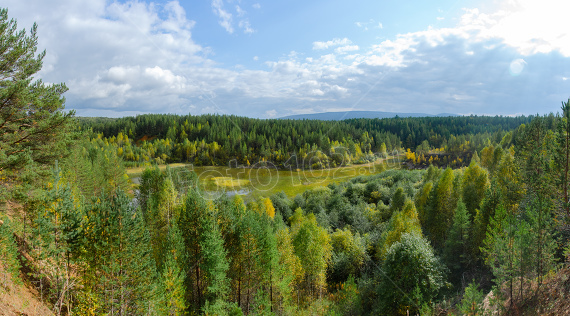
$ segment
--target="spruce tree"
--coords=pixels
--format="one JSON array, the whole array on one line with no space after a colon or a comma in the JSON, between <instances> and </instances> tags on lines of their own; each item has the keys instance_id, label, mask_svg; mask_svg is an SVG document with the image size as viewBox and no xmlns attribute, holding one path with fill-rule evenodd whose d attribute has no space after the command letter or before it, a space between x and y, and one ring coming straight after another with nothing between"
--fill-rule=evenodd
<instances>
[{"instance_id":1,"label":"spruce tree","mask_svg":"<svg viewBox=\"0 0 570 316\"><path fill-rule=\"evenodd\" d=\"M445 245L443 260L451 271L453 279L452 281L457 285L459 282L462 272L466 271L472 261L471 246L470 240L472 223L465 204L460 200L456 209L455 212L452 225L448 234L448 238Z\"/></svg>"},{"instance_id":2,"label":"spruce tree","mask_svg":"<svg viewBox=\"0 0 570 316\"><path fill-rule=\"evenodd\" d=\"M204 210L204 213L200 220L203 231L200 240L201 254L203 259L200 264L203 271L206 284L204 312L208 315L218 315L223 314L226 307L226 300L228 292L228 288L227 271L229 267L226 256L227 252L224 248L221 233L218 226L212 204L209 208Z\"/></svg>"},{"instance_id":3,"label":"spruce tree","mask_svg":"<svg viewBox=\"0 0 570 316\"><path fill-rule=\"evenodd\" d=\"M175 222L170 229L166 246L167 247L166 256L160 276L158 288L158 304L157 308L161 315L183 315L186 308L184 279L185 281L185 272L182 267L186 260L186 251L183 242L181 233Z\"/></svg>"}]
</instances>

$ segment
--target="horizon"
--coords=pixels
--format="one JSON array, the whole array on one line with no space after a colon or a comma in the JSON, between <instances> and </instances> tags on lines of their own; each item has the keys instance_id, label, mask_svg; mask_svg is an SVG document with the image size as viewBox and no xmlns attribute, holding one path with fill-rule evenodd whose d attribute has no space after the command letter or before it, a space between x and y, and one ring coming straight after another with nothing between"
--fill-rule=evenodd
<instances>
[{"instance_id":1,"label":"horizon","mask_svg":"<svg viewBox=\"0 0 570 316\"><path fill-rule=\"evenodd\" d=\"M214 0L206 2L152 1L59 0L46 3L39 0L6 0L3 6L8 8L9 17L18 20L18 29L29 30L35 21L38 25L38 49L46 51L43 68L37 78L49 83L65 82L68 87L66 109L87 117L120 117L156 113L226 114L259 118L276 118L301 114L352 111L374 111L411 113L504 116L558 113L560 106L570 95L570 38L563 21L570 4L551 0L539 2L528 0L502 2L490 0L449 1L384 4L369 0L354 4L341 1L289 2Z\"/></svg>"},{"instance_id":2,"label":"horizon","mask_svg":"<svg viewBox=\"0 0 570 316\"><path fill-rule=\"evenodd\" d=\"M272 117L268 118L222 113L203 113L199 114L189 113L139 113L131 115L117 116L114 117L110 116L90 116L74 115L78 118L100 118L117 119L147 115L167 115L190 116L218 115L223 116L234 116L255 119L269 120L272 119L276 120L285 119L308 119L313 120L309 118L291 118L298 116L308 116L335 113L362 112L377 113L383 113L396 114L392 117L362 117L346 118L349 119L392 119L397 117L402 118L449 117L467 117L471 116L476 117L507 117L511 118L524 117L546 116L551 114L555 116L561 114L558 112L553 112L541 114L518 114L514 115L490 114L473 114L465 115L450 113L443 113L431 114L427 113L397 112L375 111L362 111L356 110L354 111L342 111L324 112L304 114L297 114L278 117ZM332 121L340 121L345 119L336 120L315 118L314 120ZM416 116L401 116L406 114L421 114Z\"/></svg>"}]
</instances>

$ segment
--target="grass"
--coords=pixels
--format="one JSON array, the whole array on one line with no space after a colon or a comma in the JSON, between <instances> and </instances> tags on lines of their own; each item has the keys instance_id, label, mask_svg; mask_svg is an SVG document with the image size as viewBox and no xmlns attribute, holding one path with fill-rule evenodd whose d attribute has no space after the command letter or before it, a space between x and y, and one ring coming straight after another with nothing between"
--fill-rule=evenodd
<instances>
[{"instance_id":1,"label":"grass","mask_svg":"<svg viewBox=\"0 0 570 316\"><path fill-rule=\"evenodd\" d=\"M133 177L140 177L140 176L145 169L149 167L150 166L145 166L143 167L139 167L127 168L127 175L132 178ZM172 168L181 167L185 167L189 164L181 163L175 163L171 164L167 164ZM167 165L159 165L159 170L164 171L165 170Z\"/></svg>"},{"instance_id":2,"label":"grass","mask_svg":"<svg viewBox=\"0 0 570 316\"><path fill-rule=\"evenodd\" d=\"M373 163L327 169L313 170L278 170L274 168L260 168L256 169L244 168L234 168L215 166L198 167L190 164L170 164L169 167L184 167L195 172L198 176L201 185L208 191L234 191L247 192L253 197L266 197L282 191L289 196L293 197L307 190L326 185L346 181L355 176L376 174L399 165L397 157L389 160L379 160ZM144 170L143 167L127 169L127 173L136 184L138 179ZM164 170L167 165L161 165L159 169Z\"/></svg>"}]
</instances>

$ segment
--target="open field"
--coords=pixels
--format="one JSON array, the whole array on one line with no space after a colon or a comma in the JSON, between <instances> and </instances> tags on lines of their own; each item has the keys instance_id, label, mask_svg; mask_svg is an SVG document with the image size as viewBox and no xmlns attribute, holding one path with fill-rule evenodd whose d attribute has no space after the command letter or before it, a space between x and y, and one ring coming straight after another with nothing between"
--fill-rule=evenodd
<instances>
[{"instance_id":1,"label":"open field","mask_svg":"<svg viewBox=\"0 0 570 316\"><path fill-rule=\"evenodd\" d=\"M191 164L170 164L170 168L184 167L195 172L198 176L201 186L207 191L226 191L232 194L249 194L255 197L264 197L282 191L291 197L313 188L327 185L334 182L342 182L354 177L362 175L371 175L379 173L384 170L399 167L398 158L387 159L380 159L372 163L327 169L311 170L279 170L275 168L233 168L218 166L212 166L198 167ZM127 173L136 185L144 167L127 169ZM164 170L167 165L160 165L159 169Z\"/></svg>"}]
</instances>

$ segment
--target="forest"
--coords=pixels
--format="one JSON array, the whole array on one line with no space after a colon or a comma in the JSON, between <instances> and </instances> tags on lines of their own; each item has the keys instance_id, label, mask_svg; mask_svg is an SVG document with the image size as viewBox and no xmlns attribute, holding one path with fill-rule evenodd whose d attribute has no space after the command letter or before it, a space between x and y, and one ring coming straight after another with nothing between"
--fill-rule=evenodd
<instances>
[{"instance_id":1,"label":"forest","mask_svg":"<svg viewBox=\"0 0 570 316\"><path fill-rule=\"evenodd\" d=\"M47 84L33 78L41 69L45 52L37 54L36 25L28 35L1 9L0 20L0 298L9 297L21 287L31 288L54 315L410 315L559 314L566 303L570 230L569 184L570 180L570 99L563 102L559 113L526 117L488 117L484 116L376 119L355 119L338 122L251 119L243 117L214 115L190 116L150 114L117 119L75 117L74 111L65 111L65 84ZM389 153L401 155L405 161L397 166L386 164L381 173L338 181L291 196L281 193L264 196L221 195L213 200L202 193L198 175L184 167L158 168L165 163L178 162L200 165L227 165L231 159L248 168L260 163L272 163L280 168L329 168L383 160ZM132 184L126 169L135 166L144 168L138 185ZM302 163L291 166L293 155Z\"/></svg>"},{"instance_id":2,"label":"forest","mask_svg":"<svg viewBox=\"0 0 570 316\"><path fill-rule=\"evenodd\" d=\"M129 167L153 163L187 162L197 165L228 165L228 161L233 160L247 168L260 162L270 162L278 168L287 169L308 168L319 169L373 161L377 156L397 152L405 147L426 155L432 148L451 161L439 162L441 166L449 164L466 154L471 155L474 151L481 150L491 142L500 143L509 132L530 121L533 117L487 117L483 116L376 119L352 119L339 122L310 120L262 120L243 117L214 115L188 116L157 114L150 114L116 119L106 118L78 118L82 130L86 131L99 148L112 146ZM455 162L458 167L466 164L459 163Z\"/></svg>"}]
</instances>

